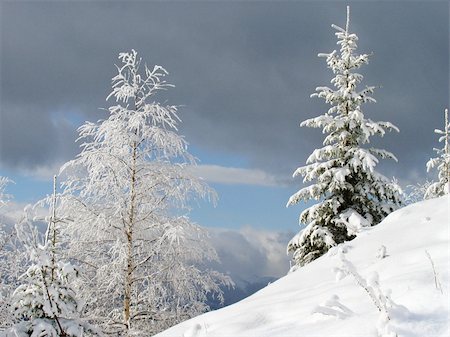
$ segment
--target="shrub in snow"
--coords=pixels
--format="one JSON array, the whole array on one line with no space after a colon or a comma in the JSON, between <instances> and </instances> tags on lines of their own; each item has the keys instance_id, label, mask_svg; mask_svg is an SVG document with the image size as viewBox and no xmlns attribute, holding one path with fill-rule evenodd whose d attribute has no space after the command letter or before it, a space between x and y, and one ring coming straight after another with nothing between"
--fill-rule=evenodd
<instances>
[{"instance_id":1,"label":"shrub in snow","mask_svg":"<svg viewBox=\"0 0 450 337\"><path fill-rule=\"evenodd\" d=\"M89 325L78 319L78 311L79 305L76 299L76 295L70 285L77 276L76 271L72 265L60 263L54 266L51 265L49 256L45 246L36 248L33 253L34 264L29 268L23 278L24 283L17 288L13 295L13 300L12 309L17 323L11 329L6 332L6 336L81 336L85 335L92 330Z\"/></svg>"},{"instance_id":2,"label":"shrub in snow","mask_svg":"<svg viewBox=\"0 0 450 337\"><path fill-rule=\"evenodd\" d=\"M361 229L378 224L388 214L400 206L400 189L397 184L379 173L375 169L379 158L388 158L396 160L395 156L388 151L362 146L369 143L371 136L378 135L383 136L387 130L399 130L390 122L375 122L365 117L362 111L363 104L376 101L371 97L375 87L356 88L364 77L355 70L368 63L369 55L355 53L358 37L348 30L349 20L347 16L346 30L334 25L340 49L329 54L319 54L319 57L325 57L328 66L336 76L331 81L335 88L317 87L314 96L324 99L331 107L325 114L302 122L301 126L321 128L326 135L322 148L314 150L303 167L298 168L294 173L294 177L302 175L304 183L314 181L312 185L301 189L289 198L288 207L301 201L314 199L320 201L300 214L300 222L306 224L305 228L289 242L287 249L293 256L293 269L304 265L321 256L333 246L353 238Z\"/></svg>"},{"instance_id":3,"label":"shrub in snow","mask_svg":"<svg viewBox=\"0 0 450 337\"><path fill-rule=\"evenodd\" d=\"M87 122L78 129L83 149L76 159L65 164L61 170L64 180L64 213L72 219L64 231L71 239L68 243L69 255L81 262L86 273L81 284L87 310L107 332L116 333L149 335L206 310L206 294L221 295L220 284L231 284L227 276L203 267L204 261L217 260L217 254L208 242L206 232L186 217L189 210L188 201L193 198L215 198L215 193L201 180L190 173L189 166L196 164L196 159L188 153L186 140L176 132L180 122L177 107L156 102L155 97L160 91L173 87L165 81L166 70L159 66L147 67L137 55L136 50L119 54L120 64L117 75L112 79L112 91L108 98L114 98L116 102L109 109L107 118L96 123Z\"/></svg>"},{"instance_id":4,"label":"shrub in snow","mask_svg":"<svg viewBox=\"0 0 450 337\"><path fill-rule=\"evenodd\" d=\"M10 259L11 255L9 246L14 235L14 233L6 230L0 218L0 281L1 279L0 288L0 330L9 325L12 321L10 314L9 305L10 283L8 279L10 272ZM9 195L5 194L5 188L9 182L8 178L0 176L0 209L7 203L10 197Z\"/></svg>"},{"instance_id":5,"label":"shrub in snow","mask_svg":"<svg viewBox=\"0 0 450 337\"><path fill-rule=\"evenodd\" d=\"M0 331L9 327L13 324L14 320L11 309L11 297L14 291L20 283L19 277L25 272L28 260L23 247L17 238L17 234L15 228L2 223L2 219L0 216L0 304ZM5 192L6 187L12 181L5 177L0 177L0 211L8 202L13 197Z\"/></svg>"},{"instance_id":6,"label":"shrub in snow","mask_svg":"<svg viewBox=\"0 0 450 337\"><path fill-rule=\"evenodd\" d=\"M22 283L20 278L26 270L29 263L29 259L23 246L18 239L15 228L4 230L0 229L0 277L1 281L0 286L0 331L12 325L14 321L14 317L11 308L11 298L15 289Z\"/></svg>"},{"instance_id":7,"label":"shrub in snow","mask_svg":"<svg viewBox=\"0 0 450 337\"><path fill-rule=\"evenodd\" d=\"M19 238L29 254L32 264L21 278L22 283L14 292L12 298L12 310L16 323L2 334L7 337L44 336L54 337L63 336L81 336L89 334L96 334L95 330L90 325L79 318L80 305L72 285L73 281L77 278L77 270L70 264L58 260L56 256L58 246L57 233L57 222L55 216L56 195L53 194L53 214L50 218L45 238L42 237L32 222L29 209L26 210L26 217L15 227Z\"/></svg>"},{"instance_id":8,"label":"shrub in snow","mask_svg":"<svg viewBox=\"0 0 450 337\"><path fill-rule=\"evenodd\" d=\"M437 169L438 173L438 181L430 184L426 190L424 197L426 199L438 197L449 193L450 185L450 152L449 145L450 125L448 119L448 108L445 111L445 126L444 131L437 129L435 131L436 134L441 135L438 142L444 142L444 146L443 149L434 149L438 156L429 160L427 163L427 171L430 171L432 169Z\"/></svg>"}]
</instances>

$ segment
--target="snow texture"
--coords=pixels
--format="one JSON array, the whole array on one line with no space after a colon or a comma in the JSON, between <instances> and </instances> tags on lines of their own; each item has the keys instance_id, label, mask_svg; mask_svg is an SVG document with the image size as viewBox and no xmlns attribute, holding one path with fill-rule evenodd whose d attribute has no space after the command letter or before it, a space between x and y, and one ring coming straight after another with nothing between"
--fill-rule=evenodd
<instances>
[{"instance_id":1,"label":"snow texture","mask_svg":"<svg viewBox=\"0 0 450 337\"><path fill-rule=\"evenodd\" d=\"M157 335L157 337L229 337L276 337L315 336L340 337L345 336L372 337L376 336L421 337L446 337L450 335L449 324L450 305L449 301L450 241L449 219L450 201L448 195L437 199L427 200L401 209L392 213L380 224L365 231L352 241L338 247L334 254L327 254L271 284L248 298L228 307L193 318ZM351 263L350 267L366 285L375 291L375 300L387 305L389 317L380 312L369 295L346 270L337 281L335 271L342 268L341 253ZM382 245L390 253L382 259L377 258L376 253ZM439 280L442 292L435 286L435 276ZM434 267L427 256L426 251L431 255Z\"/></svg>"}]
</instances>

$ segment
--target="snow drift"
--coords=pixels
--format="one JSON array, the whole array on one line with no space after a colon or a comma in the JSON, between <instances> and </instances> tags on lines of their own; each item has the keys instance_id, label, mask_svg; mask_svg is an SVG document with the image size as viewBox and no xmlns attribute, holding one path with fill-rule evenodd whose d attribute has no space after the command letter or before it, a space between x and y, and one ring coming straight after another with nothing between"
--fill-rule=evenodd
<instances>
[{"instance_id":1,"label":"snow drift","mask_svg":"<svg viewBox=\"0 0 450 337\"><path fill-rule=\"evenodd\" d=\"M449 336L449 273L450 267L449 222L449 197L445 196L438 199L427 200L401 209L391 214L380 224L363 232L355 239L331 250L326 255L269 285L253 295L233 305L191 319L160 333L157 337L195 337L218 336L249 337L330 336L384 336L412 337ZM377 307L377 303L386 307L385 313Z\"/></svg>"}]
</instances>

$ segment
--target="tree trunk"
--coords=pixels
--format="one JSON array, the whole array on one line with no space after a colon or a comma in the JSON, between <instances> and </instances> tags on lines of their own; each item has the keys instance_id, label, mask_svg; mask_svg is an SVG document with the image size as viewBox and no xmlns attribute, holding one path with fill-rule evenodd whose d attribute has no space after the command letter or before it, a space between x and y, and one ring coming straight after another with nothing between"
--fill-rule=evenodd
<instances>
[{"instance_id":1,"label":"tree trunk","mask_svg":"<svg viewBox=\"0 0 450 337\"><path fill-rule=\"evenodd\" d=\"M137 143L133 142L132 164L131 169L130 204L130 208L127 227L125 230L127 241L127 262L125 282L124 289L124 323L128 331L130 328L131 306L132 280L132 275L134 266L133 255L133 230L135 219L135 202L136 194L135 190L136 178L136 171Z\"/></svg>"}]
</instances>

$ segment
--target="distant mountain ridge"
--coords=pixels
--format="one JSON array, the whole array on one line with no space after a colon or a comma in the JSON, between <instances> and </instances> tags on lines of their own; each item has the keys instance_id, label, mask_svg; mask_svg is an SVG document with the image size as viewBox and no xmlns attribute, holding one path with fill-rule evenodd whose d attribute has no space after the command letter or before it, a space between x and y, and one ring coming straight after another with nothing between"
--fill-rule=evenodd
<instances>
[{"instance_id":1,"label":"distant mountain ridge","mask_svg":"<svg viewBox=\"0 0 450 337\"><path fill-rule=\"evenodd\" d=\"M255 293L269 284L277 280L277 277L262 277L258 278L253 282L243 280L236 282L236 286L234 288L222 287L224 298L224 303L222 304L216 299L209 299L208 304L212 310L216 310L238 302L243 299Z\"/></svg>"}]
</instances>

